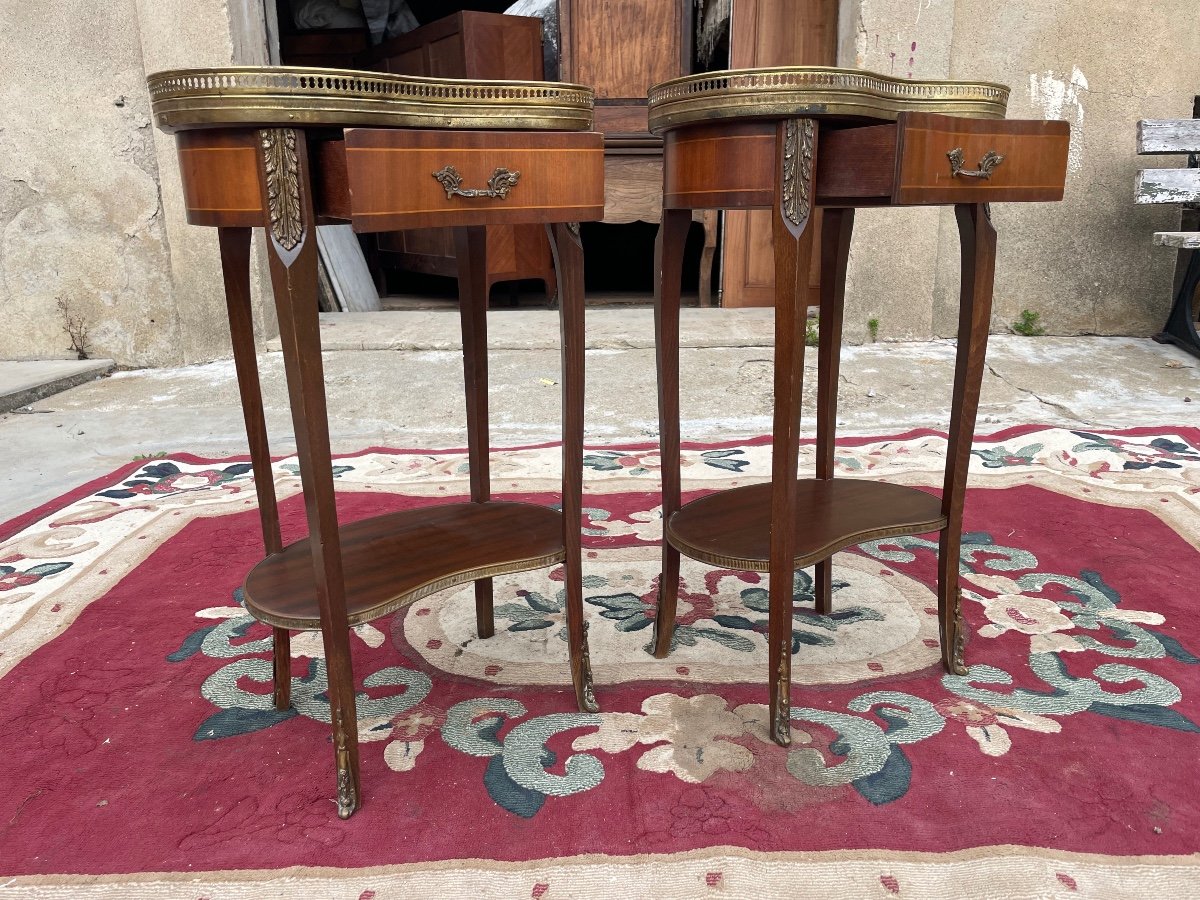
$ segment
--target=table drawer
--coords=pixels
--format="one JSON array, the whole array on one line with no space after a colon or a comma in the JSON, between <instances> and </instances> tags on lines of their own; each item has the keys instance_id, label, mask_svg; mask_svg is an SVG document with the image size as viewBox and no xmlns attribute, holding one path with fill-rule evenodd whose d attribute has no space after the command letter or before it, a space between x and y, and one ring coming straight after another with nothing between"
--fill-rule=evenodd
<instances>
[{"instance_id":1,"label":"table drawer","mask_svg":"<svg viewBox=\"0 0 1200 900\"><path fill-rule=\"evenodd\" d=\"M1063 198L1070 133L1066 121L965 119L929 113L904 113L897 122L896 165L892 203L906 205L1016 201L1057 201Z\"/></svg>"},{"instance_id":2,"label":"table drawer","mask_svg":"<svg viewBox=\"0 0 1200 900\"><path fill-rule=\"evenodd\" d=\"M482 132L374 129L347 129L343 141L331 141L321 149L324 171L335 172L334 182L344 177L348 191L320 191L325 214L350 220L358 232L427 227L599 220L603 214L604 196L603 136L593 132Z\"/></svg>"}]
</instances>

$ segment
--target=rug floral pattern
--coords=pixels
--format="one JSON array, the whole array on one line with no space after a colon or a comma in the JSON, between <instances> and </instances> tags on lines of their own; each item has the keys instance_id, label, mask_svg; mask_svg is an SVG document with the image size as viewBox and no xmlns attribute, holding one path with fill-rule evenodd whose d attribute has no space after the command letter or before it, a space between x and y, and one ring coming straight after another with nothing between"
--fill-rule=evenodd
<instances>
[{"instance_id":1,"label":"rug floral pattern","mask_svg":"<svg viewBox=\"0 0 1200 900\"><path fill-rule=\"evenodd\" d=\"M569 835L573 852L619 852L604 823L638 839L637 851L676 852L722 844L777 851L858 845L924 850L932 835L962 846L1005 843L1105 852L1194 852L1200 804L1185 797L1183 768L1200 760L1200 635L1186 593L1200 575L1200 451L1195 431L1099 433L1027 428L976 444L961 567L970 633L967 676L945 675L939 667L933 576L938 545L922 536L869 542L836 558L833 612L815 614L808 571L793 581L793 745L785 750L769 742L766 706L766 576L684 563L676 644L666 661L650 657L661 523L655 450L590 450L586 458L585 604L602 713L580 714L569 701L560 569L496 579L496 638L477 639L470 586L426 598L399 614L353 629L366 805L350 824L432 814L427 797L439 798L477 820L453 824L457 842L474 836L484 858L506 858L523 821ZM39 859L39 835L52 833L54 778L84 778L113 793L118 773L99 757L109 745L187 796L196 777L214 792L215 811L136 787L121 799L142 804L145 822L178 816L179 834L160 836L173 855L201 848L236 869L237 842L253 832L283 866L317 841L348 865L358 859L312 798L333 791L325 740L329 711L319 635L293 635L292 709L277 713L270 702L270 631L245 614L237 584L259 552L249 465L181 457L141 463L28 523L0 543L0 666L10 714L0 732L13 754L46 759L40 788L5 775L0 812L24 822L8 874L63 870ZM464 455L379 452L338 459L337 484L349 518L465 492ZM936 489L946 445L938 435L918 434L839 446L839 477L869 476ZM769 446L753 443L685 452L683 485L688 495L762 479L769 471ZM493 482L521 498L553 503L558 461L554 447L496 453ZM1023 820L986 795L989 780L1027 791L1034 810L1065 809L1078 823L1070 835ZM294 460L274 467L289 540L303 534ZM233 812L255 793L244 780L278 785L268 802L282 826ZM393 847L382 856L398 863L438 857L437 840L423 836L411 852ZM103 870L122 838L101 839L89 865ZM813 833L788 824L817 814L833 824ZM874 826L849 839L841 827L867 817Z\"/></svg>"}]
</instances>

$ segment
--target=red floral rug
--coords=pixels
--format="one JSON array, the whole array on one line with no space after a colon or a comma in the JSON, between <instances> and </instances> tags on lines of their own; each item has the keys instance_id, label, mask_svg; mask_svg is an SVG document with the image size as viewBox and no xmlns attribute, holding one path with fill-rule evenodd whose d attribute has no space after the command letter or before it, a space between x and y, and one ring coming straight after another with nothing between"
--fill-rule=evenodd
<instances>
[{"instance_id":1,"label":"red floral rug","mask_svg":"<svg viewBox=\"0 0 1200 900\"><path fill-rule=\"evenodd\" d=\"M547 898L575 896L1195 896L1200 879L1200 641L1200 429L1177 428L1097 433L1030 426L976 442L962 562L969 676L946 676L937 663L936 544L926 536L875 541L836 556L833 614L815 615L808 572L795 577L793 745L785 751L766 737L766 577L685 562L675 652L665 661L648 655L661 528L656 450L594 450L587 453L585 595L600 715L577 713L568 687L560 572L548 570L496 579L496 637L476 639L471 587L446 591L354 631L365 805L347 822L336 819L320 640L313 634L293 638L293 709L278 714L270 703L269 631L244 613L238 585L262 552L248 464L181 455L139 462L0 529L0 892L0 896L242 898L291 894L355 898L445 895ZM468 494L465 453L374 450L336 460L342 521ZM946 445L941 435L919 432L840 445L839 477L874 477L938 490ZM690 496L769 476L769 446L762 441L687 449L683 485ZM553 447L496 452L492 473L497 494L552 504L560 457ZM294 460L275 464L286 540L305 530Z\"/></svg>"}]
</instances>

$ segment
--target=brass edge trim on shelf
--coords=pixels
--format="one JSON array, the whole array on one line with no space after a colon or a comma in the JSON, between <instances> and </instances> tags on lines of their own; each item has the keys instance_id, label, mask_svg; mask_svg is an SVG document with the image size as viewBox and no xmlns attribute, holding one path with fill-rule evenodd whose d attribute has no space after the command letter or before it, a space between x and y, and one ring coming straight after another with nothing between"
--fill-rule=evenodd
<instances>
[{"instance_id":1,"label":"brass edge trim on shelf","mask_svg":"<svg viewBox=\"0 0 1200 900\"><path fill-rule=\"evenodd\" d=\"M222 68L169 70L148 75L147 82L156 123L163 131L224 125L327 125L331 126L372 125L400 127L586 131L591 129L594 93L590 87L567 83L502 80L469 80L415 77L363 71L294 67L226 67Z\"/></svg>"},{"instance_id":2,"label":"brass edge trim on shelf","mask_svg":"<svg viewBox=\"0 0 1200 900\"><path fill-rule=\"evenodd\" d=\"M926 522L876 529L870 529L847 536L809 553L796 556L793 564L795 568L802 568L820 561L847 547L874 540L905 535L920 534L944 529L949 521L944 515ZM683 539L673 531L669 520L665 528L665 537L674 548L690 558L721 568L761 572L769 572L769 560L741 558L701 550Z\"/></svg>"},{"instance_id":3,"label":"brass edge trim on shelf","mask_svg":"<svg viewBox=\"0 0 1200 900\"><path fill-rule=\"evenodd\" d=\"M565 549L545 556L488 566L452 574L426 583L370 609L348 616L348 624L353 627L387 615L441 590L480 579L538 569L557 564L566 560ZM269 625L300 631L312 631L321 630L320 618L302 619L272 615L256 608L248 593L246 599L246 610L257 620Z\"/></svg>"},{"instance_id":4,"label":"brass edge trim on shelf","mask_svg":"<svg viewBox=\"0 0 1200 900\"><path fill-rule=\"evenodd\" d=\"M1010 90L1007 86L989 82L908 80L860 70L813 66L718 71L683 77L653 86L649 92L648 120L650 131L656 134L681 125L724 118L789 118L828 115L855 116L893 121L902 110L1004 119Z\"/></svg>"}]
</instances>

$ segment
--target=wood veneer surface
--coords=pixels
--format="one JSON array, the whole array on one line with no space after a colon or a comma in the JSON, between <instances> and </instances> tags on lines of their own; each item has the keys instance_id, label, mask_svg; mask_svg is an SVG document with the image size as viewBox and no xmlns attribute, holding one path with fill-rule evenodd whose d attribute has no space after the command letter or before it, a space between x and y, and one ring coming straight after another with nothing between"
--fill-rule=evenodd
<instances>
[{"instance_id":1,"label":"wood veneer surface","mask_svg":"<svg viewBox=\"0 0 1200 900\"><path fill-rule=\"evenodd\" d=\"M939 497L911 487L857 479L798 479L794 526L796 537L795 568L805 567L847 546L882 537L936 531L946 524ZM771 483L733 488L692 501L669 518L666 531L668 540L685 555L711 564L767 572L771 529Z\"/></svg>"},{"instance_id":2,"label":"wood veneer surface","mask_svg":"<svg viewBox=\"0 0 1200 900\"><path fill-rule=\"evenodd\" d=\"M534 569L563 560L563 517L554 509L522 503L495 501L483 503L458 503L402 511L351 523L340 528L348 620L351 625L371 620L437 590L493 574ZM319 620L310 547L307 537L264 559L251 572L244 583L247 609L264 621L298 629L317 629Z\"/></svg>"}]
</instances>

